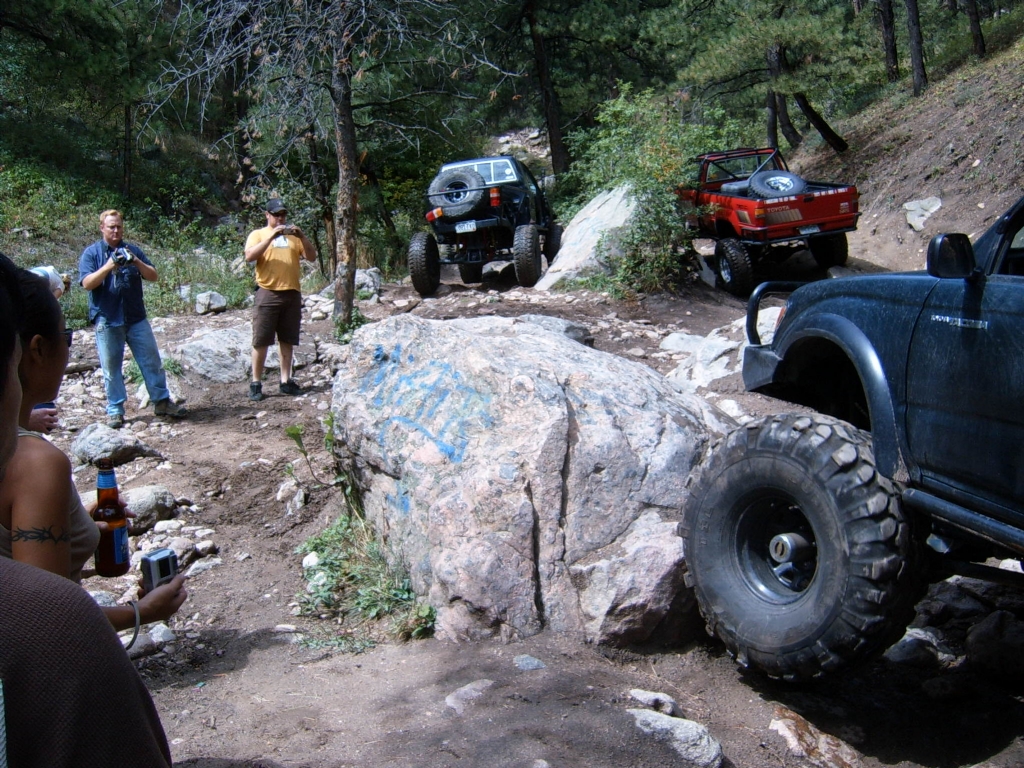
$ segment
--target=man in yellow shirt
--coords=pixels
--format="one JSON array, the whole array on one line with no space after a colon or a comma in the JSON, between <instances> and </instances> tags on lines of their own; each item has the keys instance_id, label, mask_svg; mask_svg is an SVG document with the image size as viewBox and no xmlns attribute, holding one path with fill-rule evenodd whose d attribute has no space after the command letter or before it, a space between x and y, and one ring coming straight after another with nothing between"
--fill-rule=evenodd
<instances>
[{"instance_id":1,"label":"man in yellow shirt","mask_svg":"<svg viewBox=\"0 0 1024 768\"><path fill-rule=\"evenodd\" d=\"M267 226L253 232L248 236L244 254L247 262L255 262L255 272L258 288L255 299L253 320L252 361L252 377L249 396L250 400L259 401L265 398L262 389L262 379L268 347L277 339L280 355L280 392L287 395L301 395L302 390L292 377L293 348L299 343L302 303L300 288L300 260L317 261L316 249L304 233L297 227L286 223L288 209L279 198L270 198L265 207Z\"/></svg>"}]
</instances>

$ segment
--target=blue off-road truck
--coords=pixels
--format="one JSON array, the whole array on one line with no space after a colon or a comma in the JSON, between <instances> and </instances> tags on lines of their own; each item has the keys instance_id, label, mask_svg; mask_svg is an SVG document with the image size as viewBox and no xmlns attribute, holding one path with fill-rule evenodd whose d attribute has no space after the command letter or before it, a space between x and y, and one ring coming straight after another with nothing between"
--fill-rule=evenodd
<instances>
[{"instance_id":1,"label":"blue off-road truck","mask_svg":"<svg viewBox=\"0 0 1024 768\"><path fill-rule=\"evenodd\" d=\"M964 234L937 235L929 245L926 271L859 276L805 284L763 283L749 299L743 374L746 387L806 407L798 412L772 416L736 429L715 447L695 480L691 502L683 514L688 576L709 629L742 664L777 678L800 681L850 666L899 640L927 583L957 573L1019 584L1020 574L992 567L988 560L1024 559L1024 198L973 244ZM789 294L771 343L761 343L756 324L761 300L770 295Z\"/></svg>"}]
</instances>

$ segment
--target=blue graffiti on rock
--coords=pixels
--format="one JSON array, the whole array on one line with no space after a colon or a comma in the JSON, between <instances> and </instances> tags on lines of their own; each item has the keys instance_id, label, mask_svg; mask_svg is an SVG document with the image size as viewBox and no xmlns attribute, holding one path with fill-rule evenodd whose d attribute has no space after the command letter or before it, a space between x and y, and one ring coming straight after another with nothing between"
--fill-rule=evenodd
<instances>
[{"instance_id":1,"label":"blue graffiti on rock","mask_svg":"<svg viewBox=\"0 0 1024 768\"><path fill-rule=\"evenodd\" d=\"M399 343L389 352L380 344L373 352L373 366L363 379L360 389L368 397L374 408L389 414L379 428L378 439L386 465L391 463L388 453L388 439L395 443L396 431L407 435L417 433L433 444L452 463L462 463L472 433L492 426L494 421L490 414L491 398L470 385L451 364L437 360L418 362L412 353L404 353Z\"/></svg>"}]
</instances>

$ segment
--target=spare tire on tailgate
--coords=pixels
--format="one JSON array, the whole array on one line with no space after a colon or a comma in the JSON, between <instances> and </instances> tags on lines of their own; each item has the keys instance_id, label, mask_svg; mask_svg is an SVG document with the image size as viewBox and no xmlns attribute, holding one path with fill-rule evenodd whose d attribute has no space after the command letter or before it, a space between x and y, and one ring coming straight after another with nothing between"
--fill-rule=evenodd
<instances>
[{"instance_id":1,"label":"spare tire on tailgate","mask_svg":"<svg viewBox=\"0 0 1024 768\"><path fill-rule=\"evenodd\" d=\"M452 168L440 172L431 183L427 193L429 204L433 207L442 207L444 218L457 218L470 213L483 201L485 194L485 182L482 176L471 168Z\"/></svg>"}]
</instances>

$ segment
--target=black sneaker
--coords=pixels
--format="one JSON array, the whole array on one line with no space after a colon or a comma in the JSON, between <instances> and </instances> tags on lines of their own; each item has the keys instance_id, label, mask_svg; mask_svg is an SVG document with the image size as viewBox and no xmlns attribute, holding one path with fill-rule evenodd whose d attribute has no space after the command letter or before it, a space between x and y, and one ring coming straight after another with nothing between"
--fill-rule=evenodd
<instances>
[{"instance_id":1,"label":"black sneaker","mask_svg":"<svg viewBox=\"0 0 1024 768\"><path fill-rule=\"evenodd\" d=\"M249 399L253 401L261 401L266 398L262 390L262 382L250 382Z\"/></svg>"},{"instance_id":2,"label":"black sneaker","mask_svg":"<svg viewBox=\"0 0 1024 768\"><path fill-rule=\"evenodd\" d=\"M294 396L304 394L302 389L293 379L289 379L285 382L281 383L279 389L282 394Z\"/></svg>"}]
</instances>

